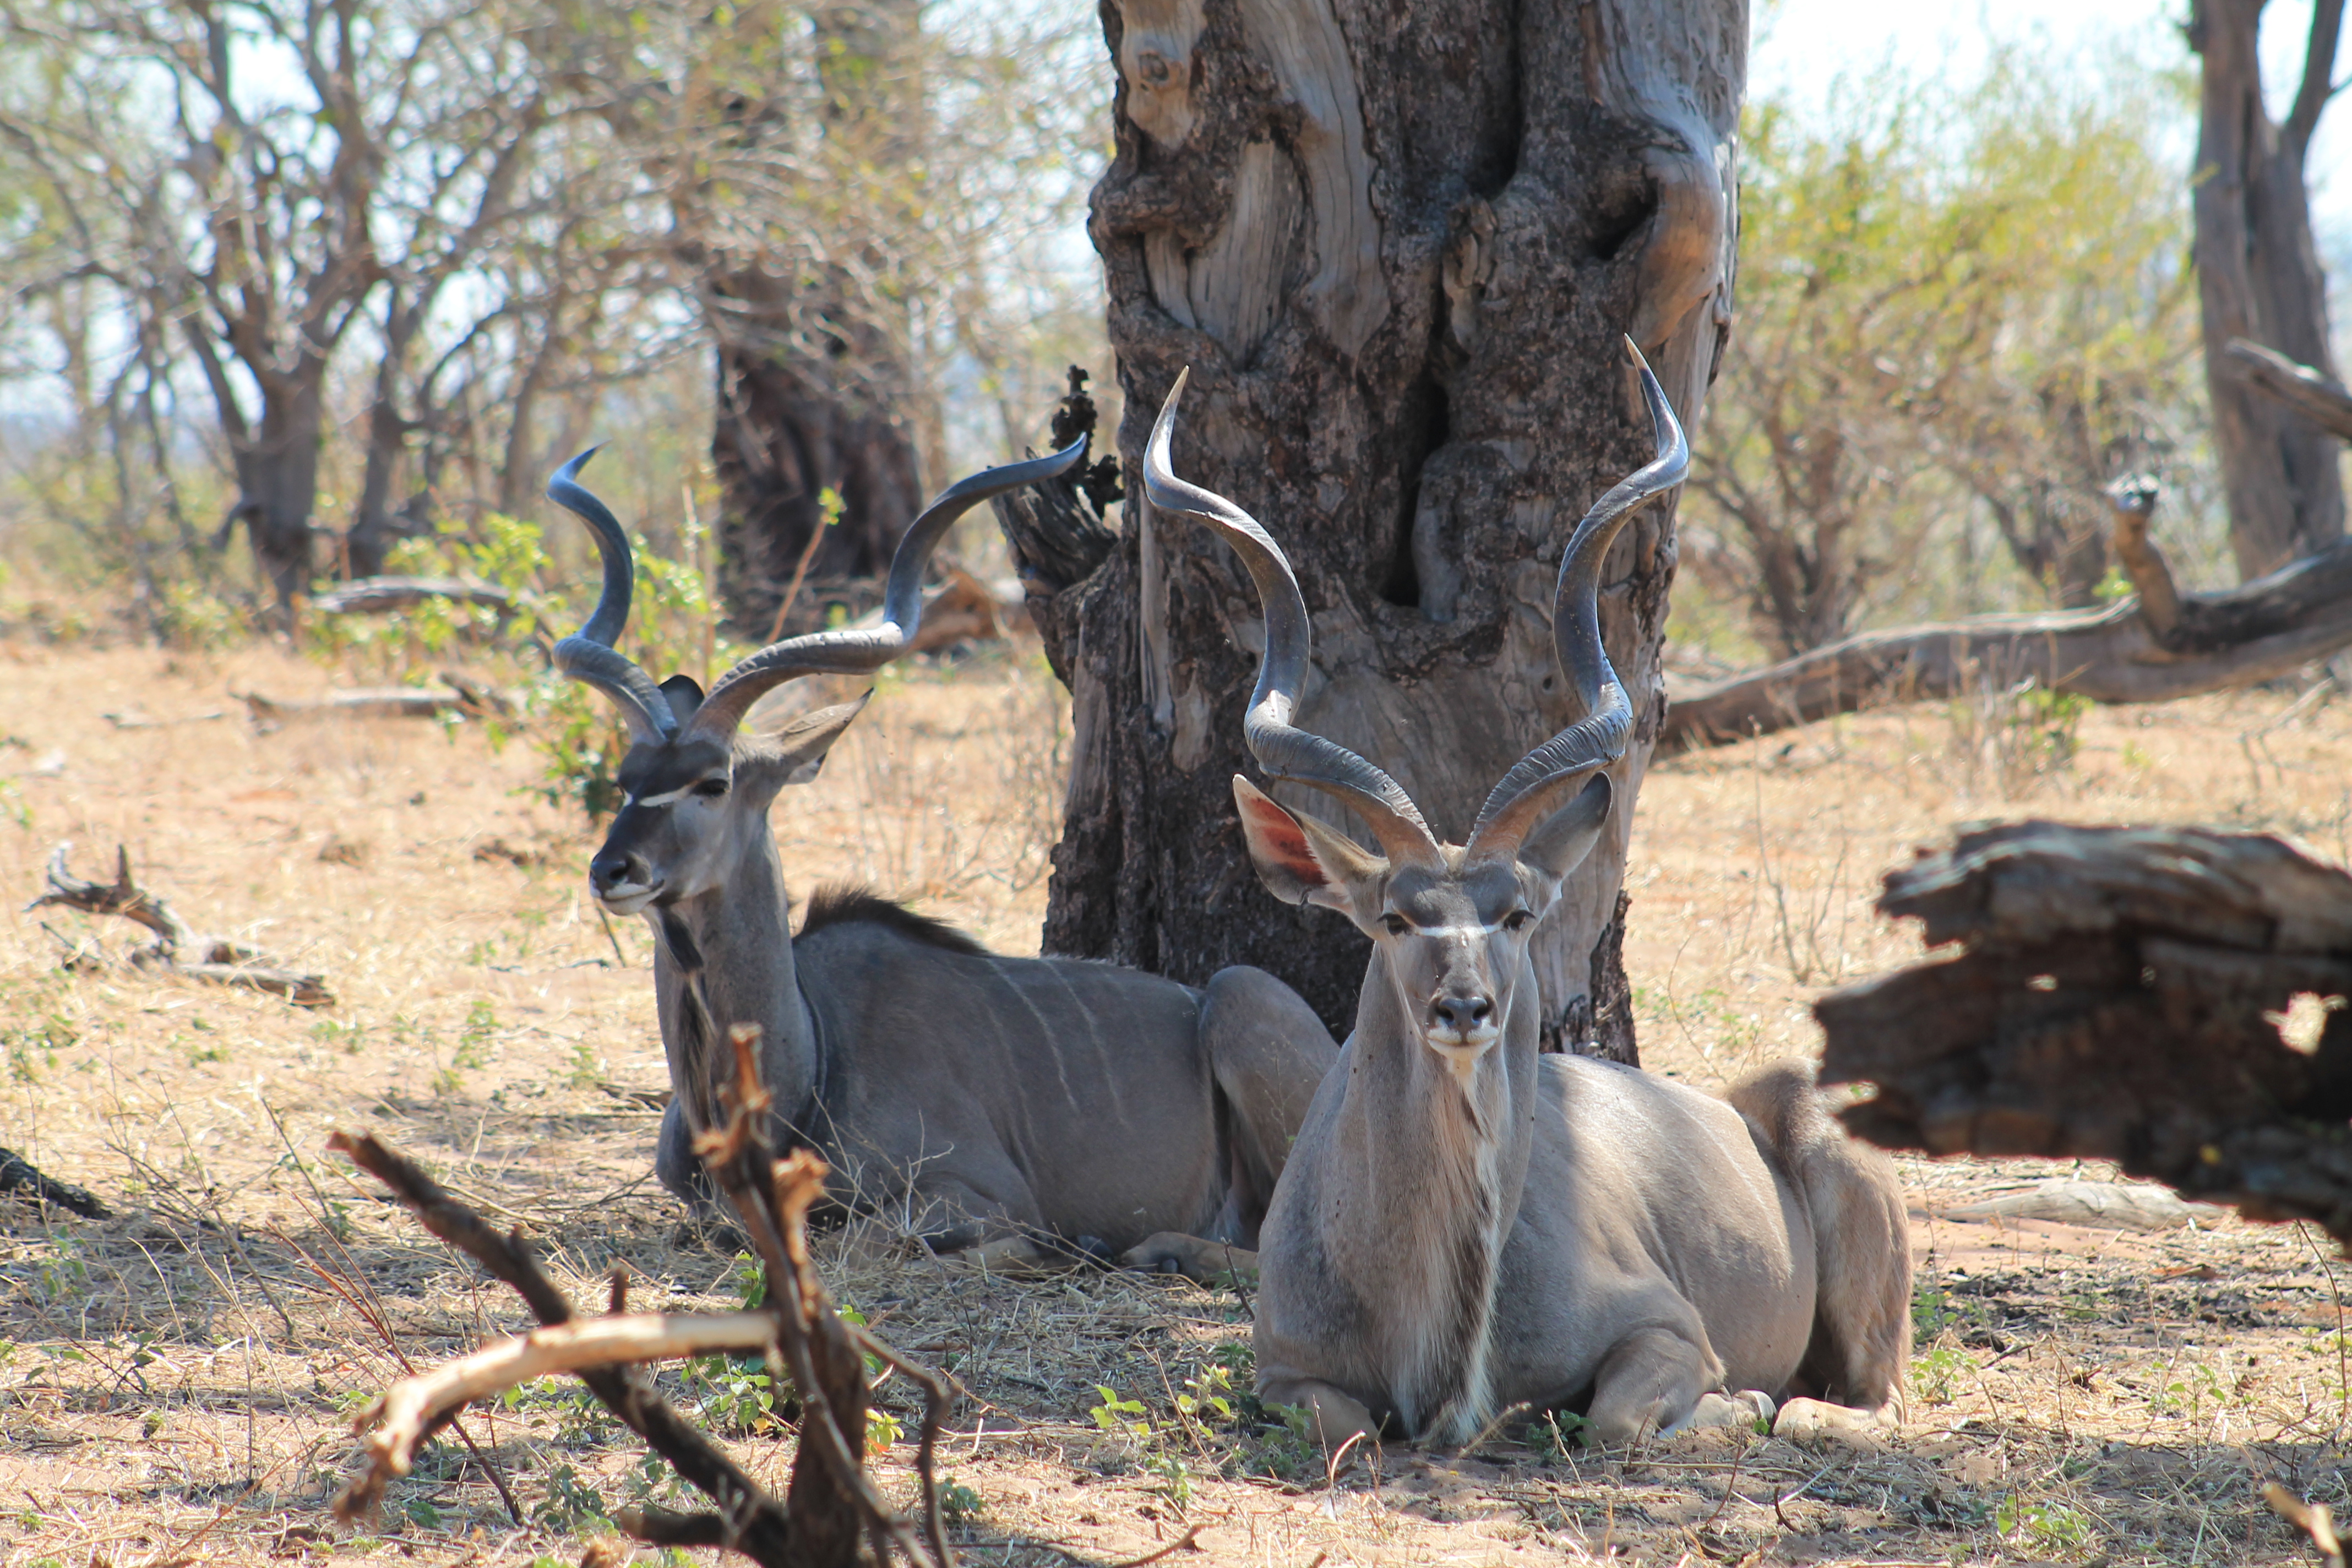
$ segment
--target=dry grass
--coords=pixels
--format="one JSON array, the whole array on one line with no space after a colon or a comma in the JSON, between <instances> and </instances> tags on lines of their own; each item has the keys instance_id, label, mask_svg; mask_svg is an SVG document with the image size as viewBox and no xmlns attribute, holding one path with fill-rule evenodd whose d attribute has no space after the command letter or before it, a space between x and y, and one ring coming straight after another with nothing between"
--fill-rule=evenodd
<instances>
[{"instance_id":1,"label":"dry grass","mask_svg":"<svg viewBox=\"0 0 2352 1568\"><path fill-rule=\"evenodd\" d=\"M662 1083L642 928L604 929L580 892L588 842L576 823L516 792L532 766L525 749L386 721L251 731L223 690L317 691L324 673L264 650L219 658L0 647L0 887L29 898L49 846L72 837L86 862L124 841L141 875L203 928L247 937L331 978L341 1004L311 1014L256 995L137 976L58 974L55 942L27 916L0 936L0 1142L116 1205L104 1223L0 1205L0 1551L11 1563L226 1563L331 1555L498 1563L575 1560L603 1510L666 1488L618 1430L558 1386L467 1417L471 1440L431 1449L370 1535L337 1531L324 1504L351 1459L345 1413L394 1374L520 1324L520 1313L319 1150L331 1125L375 1129L491 1211L528 1224L584 1300L621 1264L641 1307L731 1304L735 1261L681 1241L648 1170L655 1116L634 1094ZM1247 1303L1184 1286L1091 1274L1026 1283L952 1276L850 1235L828 1245L835 1287L900 1345L952 1367L968 1390L947 1466L977 1500L961 1530L977 1563L1121 1563L1206 1526L1185 1562L1827 1561L2294 1562L2309 1551L2254 1499L2263 1479L2340 1502L2347 1359L2329 1261L2295 1232L2225 1222L2154 1238L1937 1218L2035 1167L1910 1164L1924 1338L1906 1426L1874 1455L1687 1444L1596 1458L1515 1426L1465 1458L1390 1451L1337 1484L1288 1436L1179 1410L1226 1367L1246 1387ZM1706 1084L1811 1042L1811 995L1912 957L1916 942L1869 914L1877 873L1963 818L2032 812L2079 820L2200 821L2282 831L2331 858L2347 851L2352 709L2264 694L2083 718L2072 755L1988 733L2007 710L1873 715L1664 766L1642 794L1629 956L1649 1065ZM1034 951L1064 729L1047 677L1000 658L886 688L815 784L786 795L774 816L793 886L864 874L1012 952ZM751 1376L720 1365L666 1374L763 1475L782 1476L790 1452ZM136 708L168 726L120 730L100 715ZM1103 1385L1140 1408L1095 1416Z\"/></svg>"}]
</instances>

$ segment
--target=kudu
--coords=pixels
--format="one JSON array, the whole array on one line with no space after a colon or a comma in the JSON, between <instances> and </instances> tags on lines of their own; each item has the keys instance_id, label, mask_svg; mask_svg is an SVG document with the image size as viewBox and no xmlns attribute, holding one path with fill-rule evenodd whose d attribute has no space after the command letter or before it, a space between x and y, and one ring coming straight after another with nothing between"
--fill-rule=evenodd
<instances>
[{"instance_id":1,"label":"kudu","mask_svg":"<svg viewBox=\"0 0 2352 1568\"><path fill-rule=\"evenodd\" d=\"M1309 1406L1328 1445L1385 1426L1432 1443L1463 1444L1511 1406L1580 1408L1604 1443L1679 1427L1713 1390L1794 1391L1874 1408L1889 1399L1909 1352L1909 1258L1901 1191L1885 1156L1847 1142L1801 1068L1770 1068L1717 1098L1637 1069L1575 1055L1540 1055L1528 937L1601 832L1614 797L1606 770L1624 754L1633 714L1600 638L1595 594L1609 547L1635 505L1682 480L1688 447L1659 385L1635 353L1658 455L1592 507L1563 552L1553 609L1555 651L1586 716L1529 753L1493 788L1465 845L1441 844L1402 786L1360 756L1290 723L1308 663L1310 624L1288 560L1258 524L1228 500L1174 478L1168 455L1181 376L1148 447L1144 489L1154 508L1202 521L1236 549L1265 605L1265 645L1244 739L1267 774L1331 795L1370 829L1377 854L1312 817L1295 816L1238 775L1234 785L1250 856L1276 897L1338 910L1373 940L1354 1028L1307 1111L1262 1231L1255 1319L1257 1391L1265 1401Z\"/></svg>"},{"instance_id":2,"label":"kudu","mask_svg":"<svg viewBox=\"0 0 2352 1568\"><path fill-rule=\"evenodd\" d=\"M609 510L577 481L586 452L561 468L548 494L588 522L603 555L603 595L584 627L555 647L556 668L605 692L634 735L616 778L625 798L589 869L593 893L606 910L644 915L655 931L658 1017L673 1089L656 1156L660 1181L703 1216L714 1208L690 1152L693 1134L713 1121L729 1026L757 1025L762 1073L786 1140L815 1146L833 1165L844 1205L898 1215L940 1252L988 1245L982 1256L1024 1263L1083 1249L1202 1277L1223 1268L1231 1247L1249 1248L1300 1118L1335 1050L1328 1032L1289 988L1256 969L1227 968L1200 989L1095 962L996 957L951 930L865 892L820 891L796 939L768 810L782 785L810 779L865 699L803 716L771 738L744 731L744 717L761 693L803 674L872 672L903 651L919 627L922 573L952 521L978 501L1065 470L1081 456L1083 442L1055 455L982 472L948 489L911 523L890 565L881 626L793 637L743 658L704 692L682 675L658 684L613 647L629 614L633 570L627 537Z\"/></svg>"}]
</instances>

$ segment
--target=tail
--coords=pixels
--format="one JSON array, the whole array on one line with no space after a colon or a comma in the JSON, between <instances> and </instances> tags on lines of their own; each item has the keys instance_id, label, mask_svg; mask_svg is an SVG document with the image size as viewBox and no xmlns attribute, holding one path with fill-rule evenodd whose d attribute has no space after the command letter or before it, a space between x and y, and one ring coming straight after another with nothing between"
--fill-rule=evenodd
<instances>
[{"instance_id":1,"label":"tail","mask_svg":"<svg viewBox=\"0 0 2352 1568\"><path fill-rule=\"evenodd\" d=\"M1781 1062L1743 1079L1725 1098L1752 1123L1780 1155L1812 1220L1817 1255L1817 1296L1812 1334L1790 1391L1869 1410L1885 1405L1899 1393L1911 1349L1911 1256L1904 1199L1894 1164L1884 1152L1852 1141L1832 1118L1810 1066Z\"/></svg>"}]
</instances>

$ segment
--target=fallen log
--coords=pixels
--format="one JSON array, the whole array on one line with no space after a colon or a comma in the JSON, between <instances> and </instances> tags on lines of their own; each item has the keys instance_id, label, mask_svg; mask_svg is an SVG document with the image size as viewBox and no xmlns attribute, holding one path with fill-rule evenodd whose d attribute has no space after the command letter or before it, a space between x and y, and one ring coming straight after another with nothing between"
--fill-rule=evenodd
<instances>
[{"instance_id":1,"label":"fallen log","mask_svg":"<svg viewBox=\"0 0 2352 1568\"><path fill-rule=\"evenodd\" d=\"M125 847L118 846L117 875L111 884L76 878L69 871L70 841L59 843L45 868L47 890L26 907L26 912L53 907L127 919L154 933L155 941L118 956L98 943L48 932L66 951L63 966L70 970L128 968L278 994L302 1007L332 1005L336 998L321 975L292 968L257 949L228 939L197 933L160 898L133 880Z\"/></svg>"},{"instance_id":2,"label":"fallen log","mask_svg":"<svg viewBox=\"0 0 2352 1568\"><path fill-rule=\"evenodd\" d=\"M2247 382L2290 406L2317 426L2347 441L2352 441L2352 389L2267 347L2242 338L2231 340L2225 352L2239 366Z\"/></svg>"},{"instance_id":3,"label":"fallen log","mask_svg":"<svg viewBox=\"0 0 2352 1568\"><path fill-rule=\"evenodd\" d=\"M505 615L514 610L514 596L503 588L461 579L394 575L360 578L311 598L313 612L327 616L386 614L413 608L428 602L443 602L490 607Z\"/></svg>"},{"instance_id":4,"label":"fallen log","mask_svg":"<svg viewBox=\"0 0 2352 1568\"><path fill-rule=\"evenodd\" d=\"M506 716L514 712L515 703L499 691L456 671L442 671L446 690L419 687L373 688L334 692L319 699L291 700L274 699L257 692L232 692L247 708L256 724L275 726L292 721L328 718L434 718L447 714L473 717Z\"/></svg>"},{"instance_id":5,"label":"fallen log","mask_svg":"<svg viewBox=\"0 0 2352 1568\"><path fill-rule=\"evenodd\" d=\"M2315 1044L2290 1045L2277 1025L2295 996L2352 996L2352 878L2269 837L2184 829L2089 828L2032 821L1971 832L1885 877L1882 912L1921 919L1928 946L1959 943L1958 952L1820 999L1814 1010L1826 1034L1822 1081L1874 1084L1875 1095L1840 1112L1851 1131L1882 1146L1929 1153L2105 1159L2197 1202L2231 1205L2252 1219L2311 1219L2352 1244L2352 1011L2330 1011Z\"/></svg>"},{"instance_id":6,"label":"fallen log","mask_svg":"<svg viewBox=\"0 0 2352 1568\"><path fill-rule=\"evenodd\" d=\"M79 1185L51 1177L14 1151L0 1147L0 1193L24 1192L44 1205L53 1205L85 1218L102 1219L112 1217L110 1210L92 1194Z\"/></svg>"},{"instance_id":7,"label":"fallen log","mask_svg":"<svg viewBox=\"0 0 2352 1568\"><path fill-rule=\"evenodd\" d=\"M2352 540L2233 589L2213 594L2179 594L2145 527L2150 493L2123 486L2116 497L2118 552L2139 591L2105 608L1981 616L1855 636L1766 668L1673 695L1660 745L1668 752L1723 744L1880 704L1949 700L1985 688L2011 689L2025 684L2110 703L2156 702L2241 687L2285 675L2352 644Z\"/></svg>"}]
</instances>

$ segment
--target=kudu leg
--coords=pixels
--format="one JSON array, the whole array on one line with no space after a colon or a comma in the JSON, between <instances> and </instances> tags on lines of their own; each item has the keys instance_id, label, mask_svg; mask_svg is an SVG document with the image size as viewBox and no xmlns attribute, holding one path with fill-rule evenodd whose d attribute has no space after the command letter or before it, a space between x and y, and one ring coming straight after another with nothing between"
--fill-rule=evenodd
<instances>
[{"instance_id":1,"label":"kudu leg","mask_svg":"<svg viewBox=\"0 0 2352 1568\"><path fill-rule=\"evenodd\" d=\"M1227 1195L1208 1237L1179 1232L1159 1232L1121 1256L1122 1265L1148 1271L1178 1273L1201 1284L1218 1284L1229 1276L1255 1277L1257 1233L1294 1139L1337 1048L1318 1018L1289 987L1263 970L1233 965L1213 975L1204 990L1198 1036L1223 1107L1230 1165Z\"/></svg>"},{"instance_id":2,"label":"kudu leg","mask_svg":"<svg viewBox=\"0 0 2352 1568\"><path fill-rule=\"evenodd\" d=\"M663 1112L656 1152L655 1170L661 1185L683 1202L688 1209L688 1224L698 1226L727 1222L729 1218L700 1160L692 1151L693 1133L687 1122L681 1100L674 1095Z\"/></svg>"},{"instance_id":3,"label":"kudu leg","mask_svg":"<svg viewBox=\"0 0 2352 1568\"><path fill-rule=\"evenodd\" d=\"M1812 1334L1790 1391L1864 1409L1878 1409L1899 1391L1911 1349L1912 1266L1906 1205L1898 1173L1885 1153L1855 1142L1836 1123L1808 1065L1789 1063L1768 1068L1733 1086L1726 1098L1764 1132L1795 1180L1812 1226L1816 1255L1816 1304Z\"/></svg>"},{"instance_id":4,"label":"kudu leg","mask_svg":"<svg viewBox=\"0 0 2352 1568\"><path fill-rule=\"evenodd\" d=\"M1360 1435L1369 1439L1377 1434L1379 1423L1365 1405L1335 1386L1315 1379L1300 1378L1293 1380L1275 1380L1261 1384L1257 1391L1263 1405L1269 1408L1279 1406L1302 1407L1307 1412L1307 1431L1328 1454L1334 1454Z\"/></svg>"},{"instance_id":5,"label":"kudu leg","mask_svg":"<svg viewBox=\"0 0 2352 1568\"><path fill-rule=\"evenodd\" d=\"M1654 1326L1628 1335L1609 1352L1596 1373L1594 1396L1588 1415L1595 1437L1605 1447L1675 1431L1689 1422L1701 1398L1723 1376L1719 1363L1699 1344L1674 1330Z\"/></svg>"}]
</instances>

